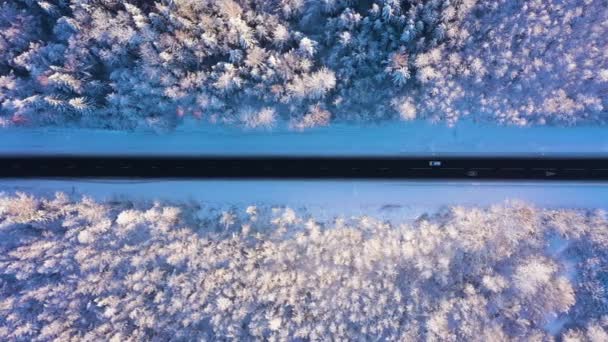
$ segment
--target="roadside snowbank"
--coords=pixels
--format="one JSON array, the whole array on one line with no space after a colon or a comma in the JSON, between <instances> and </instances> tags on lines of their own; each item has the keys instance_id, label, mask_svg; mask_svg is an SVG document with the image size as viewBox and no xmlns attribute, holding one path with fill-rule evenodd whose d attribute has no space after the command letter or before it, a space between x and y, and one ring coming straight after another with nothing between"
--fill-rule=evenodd
<instances>
[{"instance_id":1,"label":"roadside snowbank","mask_svg":"<svg viewBox=\"0 0 608 342\"><path fill-rule=\"evenodd\" d=\"M607 127L579 126L567 127L545 126L517 127L461 122L453 127L419 121L406 123L395 122L372 125L353 125L339 124L302 131L291 131L281 127L271 131L259 130L248 130L190 122L186 122L171 133L161 134L139 131L135 132L65 128L46 128L30 129L10 128L1 130L0 154L33 154L37 155L72 154L100 155L109 154L144 155L313 155L415 155L420 154L495 155L528 155L553 154L580 155L593 154L608 155L608 131Z\"/></svg>"},{"instance_id":2,"label":"roadside snowbank","mask_svg":"<svg viewBox=\"0 0 608 342\"><path fill-rule=\"evenodd\" d=\"M485 206L513 199L525 201L541 207L556 208L608 208L608 183L554 182L483 182L475 183L468 181L331 181L295 180L288 181L186 180L91 180L73 179L53 180L47 179L21 180L0 180L0 191L11 192L17 190L52 196L57 191L78 195L85 195L100 201L105 201L118 198L136 201L146 200L193 201L214 206L225 206L258 204L270 206L289 206L293 208L303 207L321 217L332 217L337 213L348 215L374 215L387 218L396 217L413 219L425 212L438 210L445 206L457 205L472 206Z\"/></svg>"}]
</instances>

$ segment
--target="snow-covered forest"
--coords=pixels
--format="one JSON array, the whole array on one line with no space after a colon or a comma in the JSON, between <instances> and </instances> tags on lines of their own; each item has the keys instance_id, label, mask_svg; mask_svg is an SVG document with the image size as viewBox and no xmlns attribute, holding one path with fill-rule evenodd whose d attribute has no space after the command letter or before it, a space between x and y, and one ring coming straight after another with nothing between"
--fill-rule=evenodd
<instances>
[{"instance_id":1,"label":"snow-covered forest","mask_svg":"<svg viewBox=\"0 0 608 342\"><path fill-rule=\"evenodd\" d=\"M464 118L502 124L527 125L568 125L608 121L608 5L605 0L324 0L316 1L294 0L0 0L0 126L45 126L52 125L120 129L148 128L171 130L186 118L250 128L270 128L283 121L296 130L333 123L390 120L427 120L451 125Z\"/></svg>"},{"instance_id":2,"label":"snow-covered forest","mask_svg":"<svg viewBox=\"0 0 608 342\"><path fill-rule=\"evenodd\" d=\"M417 220L382 220L369 216L318 219L305 211L286 207L236 206L228 210L202 206L197 202L149 203L118 200L97 202L89 198L75 198L59 193L53 198L21 193L0 195L0 340L38 341L241 340L312 340L489 341L550 341L557 337L565 341L608 341L608 215L604 210L539 208L520 202L509 202L486 207L452 207L422 215Z\"/></svg>"}]
</instances>

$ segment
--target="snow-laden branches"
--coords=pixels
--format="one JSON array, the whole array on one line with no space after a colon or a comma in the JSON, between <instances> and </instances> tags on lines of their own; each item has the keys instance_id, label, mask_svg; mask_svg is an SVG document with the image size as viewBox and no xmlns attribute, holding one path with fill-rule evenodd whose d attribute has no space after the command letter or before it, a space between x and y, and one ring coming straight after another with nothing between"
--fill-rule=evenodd
<instances>
[{"instance_id":1,"label":"snow-laden branches","mask_svg":"<svg viewBox=\"0 0 608 342\"><path fill-rule=\"evenodd\" d=\"M189 114L199 119L253 127L239 118L244 106L256 112L271 109L278 121L291 122L304 116L311 106L323 107L334 120L426 119L452 124L465 117L519 125L605 123L608 97L608 7L604 0L443 0L305 1L301 0L143 1L35 1L17 0L0 4L0 81L0 98L0 125L39 125L75 123L85 126L128 129L153 126L171 129ZM51 106L30 99L53 99Z\"/></svg>"},{"instance_id":2,"label":"snow-laden branches","mask_svg":"<svg viewBox=\"0 0 608 342\"><path fill-rule=\"evenodd\" d=\"M118 201L99 203L87 198L75 201L62 194L53 199L20 194L0 196L0 339L38 341L55 339L63 341L130 340L208 340L212 339L323 340L447 340L452 341L551 340L551 334L591 341L605 340L607 333L608 220L605 212L597 210L540 209L519 203L507 203L486 208L454 207L410 221L385 221L366 216L319 221L305 213L287 208L235 207L230 210L208 208L203 210L192 204L130 203Z\"/></svg>"}]
</instances>

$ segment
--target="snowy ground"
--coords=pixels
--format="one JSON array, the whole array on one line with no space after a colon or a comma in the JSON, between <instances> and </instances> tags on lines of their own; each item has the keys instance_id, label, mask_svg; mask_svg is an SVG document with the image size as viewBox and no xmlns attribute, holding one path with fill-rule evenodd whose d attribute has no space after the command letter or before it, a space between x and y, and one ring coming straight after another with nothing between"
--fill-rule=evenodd
<instances>
[{"instance_id":1,"label":"snowy ground","mask_svg":"<svg viewBox=\"0 0 608 342\"><path fill-rule=\"evenodd\" d=\"M256 131L186 122L174 132L167 134L136 132L57 128L35 129L4 129L1 134L0 154L11 155L83 154L90 155L118 154L147 155L155 154L180 155L213 154L222 155L378 155L452 154L469 155L539 154L608 155L608 138L605 127L526 127L500 126L462 122L452 128L421 122L350 126L336 124L326 127L297 132L278 127L273 131ZM8 181L0 181L0 189L22 188L28 191L60 191L81 193L104 200L117 194L146 199L195 200L216 205L242 205L256 203L275 205L304 206L310 209L343 213L411 216L446 205L489 205L509 199L519 199L545 207L605 207L608 202L608 184L493 182L489 183L453 182L292 181L288 182L258 181L146 181L18 180Z\"/></svg>"},{"instance_id":2,"label":"snowy ground","mask_svg":"<svg viewBox=\"0 0 608 342\"><path fill-rule=\"evenodd\" d=\"M240 206L252 205L287 206L294 208L303 208L320 218L329 218L338 215L370 215L387 218L413 219L426 212L432 212L444 206L456 205L473 206L487 206L509 200L521 200L539 207L552 208L608 208L608 183L554 182L549 183L531 182L485 182L475 183L467 181L311 181L230 181L226 180L206 181L182 180L143 181L89 180L67 180L0 180L0 191L12 192L18 190L31 193L52 194L57 191L92 197L100 201L116 198L123 198L135 200L159 200L182 201L191 200L215 207Z\"/></svg>"},{"instance_id":3,"label":"snowy ground","mask_svg":"<svg viewBox=\"0 0 608 342\"><path fill-rule=\"evenodd\" d=\"M18 129L14 128L1 131L0 154L121 154L144 155L159 154L182 155L210 154L227 155L387 155L446 154L475 155L572 154L595 154L608 155L608 136L606 128L589 126L559 127L542 126L526 127L502 126L461 122L452 128L439 124L435 125L419 121L410 123L396 122L374 125L354 125L334 124L330 126L297 132L279 127L272 131L257 131L206 125L194 122L187 122L170 134L156 134L148 132L136 132L58 128Z\"/></svg>"}]
</instances>

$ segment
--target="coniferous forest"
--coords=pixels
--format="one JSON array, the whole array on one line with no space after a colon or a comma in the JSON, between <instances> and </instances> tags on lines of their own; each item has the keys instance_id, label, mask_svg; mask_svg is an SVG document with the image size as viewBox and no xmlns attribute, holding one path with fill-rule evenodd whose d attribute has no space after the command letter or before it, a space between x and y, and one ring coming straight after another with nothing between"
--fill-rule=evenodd
<instances>
[{"instance_id":1,"label":"coniferous forest","mask_svg":"<svg viewBox=\"0 0 608 342\"><path fill-rule=\"evenodd\" d=\"M0 1L0 124L4 126L36 126L61 125L129 130L137 128L172 130L186 117L249 128L270 128L280 121L297 130L339 122L373 122L391 120L425 120L452 125L463 119L510 125L568 125L605 123L608 93L608 6L604 0L367 0L363 1L341 0L158 0L154 1L82 0L12 0Z\"/></svg>"},{"instance_id":2,"label":"coniferous forest","mask_svg":"<svg viewBox=\"0 0 608 342\"><path fill-rule=\"evenodd\" d=\"M486 207L455 206L425 214L414 220L386 220L368 216L338 216L332 219L319 219L304 210L295 210L288 207L236 206L224 209L183 202L176 203L117 201L98 202L89 198L74 199L62 192L53 197L20 193L0 196L0 339L13 341L80 341L321 340L458 341L588 341L600 342L608 339L607 281L608 277L608 217L605 210L539 208L515 201Z\"/></svg>"}]
</instances>

